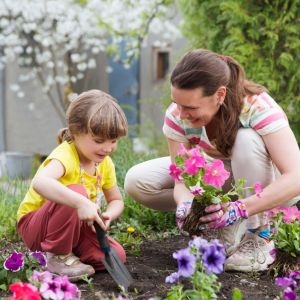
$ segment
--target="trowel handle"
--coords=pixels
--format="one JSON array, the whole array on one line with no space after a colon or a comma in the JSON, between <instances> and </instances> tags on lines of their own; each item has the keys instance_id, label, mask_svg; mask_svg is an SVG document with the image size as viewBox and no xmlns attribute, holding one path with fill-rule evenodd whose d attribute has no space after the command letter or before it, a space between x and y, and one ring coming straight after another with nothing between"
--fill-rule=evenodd
<instances>
[{"instance_id":1,"label":"trowel handle","mask_svg":"<svg viewBox=\"0 0 300 300\"><path fill-rule=\"evenodd\" d=\"M96 230L96 234L99 245L102 251L106 254L110 252L110 246L108 238L106 233L100 226L97 222L94 222L94 226Z\"/></svg>"}]
</instances>

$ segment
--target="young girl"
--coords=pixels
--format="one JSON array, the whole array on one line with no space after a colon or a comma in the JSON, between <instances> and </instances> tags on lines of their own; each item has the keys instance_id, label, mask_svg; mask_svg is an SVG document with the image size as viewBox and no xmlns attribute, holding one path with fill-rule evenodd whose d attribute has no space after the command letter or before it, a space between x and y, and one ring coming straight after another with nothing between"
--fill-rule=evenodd
<instances>
[{"instance_id":1,"label":"young girl","mask_svg":"<svg viewBox=\"0 0 300 300\"><path fill-rule=\"evenodd\" d=\"M127 121L123 111L111 96L99 90L90 90L79 95L70 105L67 111L67 128L60 130L58 137L60 145L56 147L39 168L24 199L20 205L17 215L17 229L25 244L33 251L45 251L47 255L48 269L52 273L68 276L70 280L75 281L85 275L90 276L97 270L105 269L100 259L104 256L100 249L93 226L93 222L97 222L104 230L108 229L111 222L120 216L124 208L122 197L117 185L114 165L109 155L116 150L118 138L127 135L128 129ZM124 250L117 242L110 238L110 246L115 249L123 263L126 257ZM106 212L100 211L99 205L102 190L108 203Z\"/></svg>"}]
</instances>

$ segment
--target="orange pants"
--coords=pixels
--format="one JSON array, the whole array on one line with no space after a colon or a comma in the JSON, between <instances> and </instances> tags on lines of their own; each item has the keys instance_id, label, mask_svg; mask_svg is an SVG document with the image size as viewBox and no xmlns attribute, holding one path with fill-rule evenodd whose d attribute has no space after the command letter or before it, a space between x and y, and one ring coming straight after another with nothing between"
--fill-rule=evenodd
<instances>
[{"instance_id":1,"label":"orange pants","mask_svg":"<svg viewBox=\"0 0 300 300\"><path fill-rule=\"evenodd\" d=\"M42 207L23 216L19 221L17 225L17 229L24 242L31 251L41 251L50 252L58 255L67 254L73 252L82 262L93 266L95 270L101 270L105 269L104 265L101 263L101 259L105 257L100 248L95 234L86 222L79 220L76 209L47 200ZM126 261L126 255L122 246L110 237L109 238L110 246L115 249L122 262ZM70 185L69 188L87 197L85 189L80 185Z\"/></svg>"}]
</instances>

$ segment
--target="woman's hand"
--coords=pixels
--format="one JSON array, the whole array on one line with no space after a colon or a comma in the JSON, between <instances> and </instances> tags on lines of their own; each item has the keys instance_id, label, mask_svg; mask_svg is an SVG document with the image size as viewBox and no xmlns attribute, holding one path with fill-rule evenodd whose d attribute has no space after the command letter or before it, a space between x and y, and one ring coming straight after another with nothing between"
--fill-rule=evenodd
<instances>
[{"instance_id":1,"label":"woman's hand","mask_svg":"<svg viewBox=\"0 0 300 300\"><path fill-rule=\"evenodd\" d=\"M209 206L205 208L205 212L210 214L204 216L200 218L200 222L205 223L205 227L214 229L221 228L230 225L234 223L238 220L242 218L248 219L248 213L246 209L245 204L240 200L236 200L238 201L219 204L214 204Z\"/></svg>"},{"instance_id":2,"label":"woman's hand","mask_svg":"<svg viewBox=\"0 0 300 300\"><path fill-rule=\"evenodd\" d=\"M177 227L181 230L184 223L185 218L186 218L190 211L192 203L192 199L191 201L186 201L179 204L176 209L176 221Z\"/></svg>"}]
</instances>

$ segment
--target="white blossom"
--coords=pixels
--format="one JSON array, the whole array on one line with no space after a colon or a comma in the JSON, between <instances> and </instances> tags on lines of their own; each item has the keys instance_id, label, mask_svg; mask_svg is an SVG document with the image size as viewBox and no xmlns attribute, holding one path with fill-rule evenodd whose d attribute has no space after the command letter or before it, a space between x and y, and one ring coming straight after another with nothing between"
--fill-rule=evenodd
<instances>
[{"instance_id":1,"label":"white blossom","mask_svg":"<svg viewBox=\"0 0 300 300\"><path fill-rule=\"evenodd\" d=\"M67 84L72 87L75 82L83 78L87 70L97 66L95 57L101 52L110 49L108 54L113 54L119 61L118 45L126 39L127 57L136 57L142 43L146 43L145 38L149 32L163 36L167 44L179 37L178 27L168 21L168 9L164 4L163 0L87 0L85 5L80 5L79 1L67 0L0 0L0 47L2 51L0 58L0 68L15 61L22 67L28 67L32 71L30 76L23 75L22 82L28 78L33 84L33 75L37 78L42 85L42 89L49 97L52 85L57 87L57 94L54 98L63 97L63 86ZM20 98L24 97L24 93L14 85L15 91ZM111 67L106 67L106 73L112 72ZM125 67L129 67L128 58ZM65 107L61 107L62 112Z\"/></svg>"}]
</instances>

